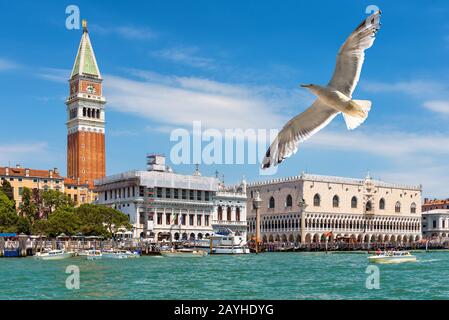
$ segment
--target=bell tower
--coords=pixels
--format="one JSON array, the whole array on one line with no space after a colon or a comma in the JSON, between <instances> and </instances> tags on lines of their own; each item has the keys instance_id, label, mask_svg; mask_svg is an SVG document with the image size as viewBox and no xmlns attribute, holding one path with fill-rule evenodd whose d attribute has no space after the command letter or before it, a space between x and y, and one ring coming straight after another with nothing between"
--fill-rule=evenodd
<instances>
[{"instance_id":1,"label":"bell tower","mask_svg":"<svg viewBox=\"0 0 449 320\"><path fill-rule=\"evenodd\" d=\"M73 68L69 81L70 93L66 101L67 111L67 127L68 131L67 148L67 177L78 180L80 184L89 184L92 188L94 180L105 176L105 106L106 100L102 94L102 79L91 43L87 27L87 22L83 19L83 32Z\"/></svg>"}]
</instances>

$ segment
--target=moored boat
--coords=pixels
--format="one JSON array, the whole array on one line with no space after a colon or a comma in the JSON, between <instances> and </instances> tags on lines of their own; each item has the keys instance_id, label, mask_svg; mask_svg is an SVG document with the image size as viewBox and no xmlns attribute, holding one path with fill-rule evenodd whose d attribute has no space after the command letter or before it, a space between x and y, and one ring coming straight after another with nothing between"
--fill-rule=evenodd
<instances>
[{"instance_id":1,"label":"moored boat","mask_svg":"<svg viewBox=\"0 0 449 320\"><path fill-rule=\"evenodd\" d=\"M90 260L96 260L101 259L103 255L101 251L99 250L88 250L86 256L87 259Z\"/></svg>"},{"instance_id":2,"label":"moored boat","mask_svg":"<svg viewBox=\"0 0 449 320\"><path fill-rule=\"evenodd\" d=\"M382 252L378 252L374 255L367 258L370 263L384 263L382 264L393 263L414 262L417 260L415 256L411 254L407 251L386 251Z\"/></svg>"},{"instance_id":3,"label":"moored boat","mask_svg":"<svg viewBox=\"0 0 449 320\"><path fill-rule=\"evenodd\" d=\"M60 260L68 258L72 256L73 255L71 252L67 252L64 250L48 250L50 251L41 252L37 253L34 257L35 259L40 260Z\"/></svg>"},{"instance_id":4,"label":"moored boat","mask_svg":"<svg viewBox=\"0 0 449 320\"><path fill-rule=\"evenodd\" d=\"M160 254L165 257L184 257L188 258L199 257L203 257L207 255L207 252L203 250L189 249L185 248L181 249L172 249L174 248L167 250L162 250L161 249Z\"/></svg>"},{"instance_id":5,"label":"moored boat","mask_svg":"<svg viewBox=\"0 0 449 320\"><path fill-rule=\"evenodd\" d=\"M116 259L120 259L137 258L141 256L138 253L129 251L121 250L109 250L105 251L102 251L102 257L105 258Z\"/></svg>"}]
</instances>

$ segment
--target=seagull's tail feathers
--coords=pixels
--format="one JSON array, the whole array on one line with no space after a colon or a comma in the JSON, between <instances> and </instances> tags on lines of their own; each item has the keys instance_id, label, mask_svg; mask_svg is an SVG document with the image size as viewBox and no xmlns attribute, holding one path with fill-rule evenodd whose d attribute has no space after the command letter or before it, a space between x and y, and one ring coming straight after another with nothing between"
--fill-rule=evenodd
<instances>
[{"instance_id":1,"label":"seagull's tail feathers","mask_svg":"<svg viewBox=\"0 0 449 320\"><path fill-rule=\"evenodd\" d=\"M352 130L356 128L362 124L367 118L372 105L371 101L367 100L350 100L350 112L343 112L343 116L347 126L347 130Z\"/></svg>"}]
</instances>

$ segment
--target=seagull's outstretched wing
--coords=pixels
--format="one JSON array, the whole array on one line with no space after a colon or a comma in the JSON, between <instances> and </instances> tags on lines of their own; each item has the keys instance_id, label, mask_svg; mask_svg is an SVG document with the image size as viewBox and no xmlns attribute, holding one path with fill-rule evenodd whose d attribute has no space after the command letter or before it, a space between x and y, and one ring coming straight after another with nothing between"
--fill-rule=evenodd
<instances>
[{"instance_id":1,"label":"seagull's outstretched wing","mask_svg":"<svg viewBox=\"0 0 449 320\"><path fill-rule=\"evenodd\" d=\"M267 151L264 159L262 163L262 168L268 168L273 165L275 166L296 152L298 148L299 143L304 141L327 125L339 112L317 100L307 109L307 110L293 118L287 123L279 133Z\"/></svg>"},{"instance_id":2,"label":"seagull's outstretched wing","mask_svg":"<svg viewBox=\"0 0 449 320\"><path fill-rule=\"evenodd\" d=\"M337 58L336 67L332 78L328 85L352 98L352 94L359 80L362 67L365 55L364 51L372 46L375 39L375 35L380 27L380 18L381 12L377 11L361 23L350 35L340 49Z\"/></svg>"}]
</instances>

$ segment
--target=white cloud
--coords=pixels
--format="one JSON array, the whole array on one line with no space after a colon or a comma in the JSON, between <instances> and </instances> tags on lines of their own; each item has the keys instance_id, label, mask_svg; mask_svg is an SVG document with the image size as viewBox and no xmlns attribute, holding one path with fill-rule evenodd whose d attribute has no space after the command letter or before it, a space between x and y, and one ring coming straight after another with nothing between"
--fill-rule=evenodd
<instances>
[{"instance_id":1,"label":"white cloud","mask_svg":"<svg viewBox=\"0 0 449 320\"><path fill-rule=\"evenodd\" d=\"M402 81L391 83L380 82L370 81L366 81L362 84L362 88L364 91L376 93L403 93L411 96L424 97L429 97L429 95L439 95L443 93L448 93L449 88L446 82L440 82L433 80L426 80L416 79L418 80L406 81Z\"/></svg>"},{"instance_id":2,"label":"white cloud","mask_svg":"<svg viewBox=\"0 0 449 320\"><path fill-rule=\"evenodd\" d=\"M0 58L0 71L4 71L18 68L19 66L18 64L10 60L2 58Z\"/></svg>"},{"instance_id":3,"label":"white cloud","mask_svg":"<svg viewBox=\"0 0 449 320\"><path fill-rule=\"evenodd\" d=\"M200 68L210 69L214 68L214 60L210 58L203 57L198 55L198 48L194 47L184 47L180 48L173 48L160 50L151 52L151 55L154 57L163 59L168 60L172 62L189 65L190 66Z\"/></svg>"},{"instance_id":4,"label":"white cloud","mask_svg":"<svg viewBox=\"0 0 449 320\"><path fill-rule=\"evenodd\" d=\"M67 83L68 79L70 78L71 70L67 69L49 68L40 68L36 73L35 75L46 80L52 81L55 82Z\"/></svg>"},{"instance_id":5,"label":"white cloud","mask_svg":"<svg viewBox=\"0 0 449 320\"><path fill-rule=\"evenodd\" d=\"M449 180L444 178L449 176L449 166L447 162L449 155L449 136L429 133L424 135L402 132L359 132L355 131L351 132L345 131L340 132L330 131L322 131L304 144L304 148L318 148L322 150L333 150L347 152L349 158L353 153L372 154L377 161L393 160L392 166L388 169L374 173L385 181L414 185L423 184L423 195L434 197L449 197Z\"/></svg>"},{"instance_id":6,"label":"white cloud","mask_svg":"<svg viewBox=\"0 0 449 320\"><path fill-rule=\"evenodd\" d=\"M126 39L133 40L151 40L157 38L157 33L147 27L125 26L105 27L98 25L92 25L92 28L96 33L105 35L114 34Z\"/></svg>"},{"instance_id":7,"label":"white cloud","mask_svg":"<svg viewBox=\"0 0 449 320\"><path fill-rule=\"evenodd\" d=\"M10 161L12 165L19 164L28 162L34 160L36 157L40 158L49 156L48 144L45 142L32 142L34 143L19 144L0 144L0 162L3 166L8 165Z\"/></svg>"},{"instance_id":8,"label":"white cloud","mask_svg":"<svg viewBox=\"0 0 449 320\"><path fill-rule=\"evenodd\" d=\"M432 111L446 115L449 115L449 101L433 100L431 101L427 101L424 103L424 107Z\"/></svg>"},{"instance_id":9,"label":"white cloud","mask_svg":"<svg viewBox=\"0 0 449 320\"><path fill-rule=\"evenodd\" d=\"M152 72L137 71L132 74L141 78L139 80L109 75L105 76L107 92L110 107L117 111L137 114L161 124L174 126L191 127L194 121L201 121L203 127L220 129L227 128L280 128L289 117L293 106L302 106L307 107L310 101L299 91L291 91L273 87L260 87L226 83L199 78L189 77L165 76ZM300 113L299 108L293 112Z\"/></svg>"}]
</instances>

